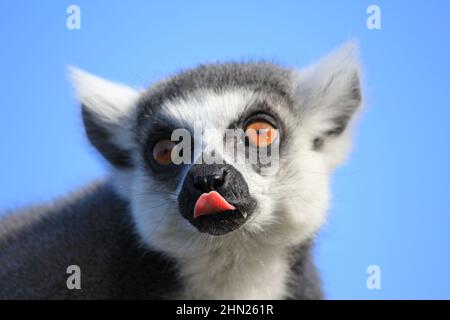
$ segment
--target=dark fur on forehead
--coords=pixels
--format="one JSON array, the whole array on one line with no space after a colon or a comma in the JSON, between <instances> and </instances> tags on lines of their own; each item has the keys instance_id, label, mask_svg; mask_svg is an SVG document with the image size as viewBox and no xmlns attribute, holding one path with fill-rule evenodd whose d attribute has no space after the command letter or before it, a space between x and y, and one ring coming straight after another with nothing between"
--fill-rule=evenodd
<instances>
[{"instance_id":1,"label":"dark fur on forehead","mask_svg":"<svg viewBox=\"0 0 450 320\"><path fill-rule=\"evenodd\" d=\"M156 110L166 101L186 98L190 93L200 89L208 89L218 92L236 88L242 88L258 92L259 91L268 92L279 95L285 99L291 100L291 71L273 64L264 62L257 62L253 63L232 63L201 65L199 67L183 72L157 84L148 89L139 103L138 126L149 120Z\"/></svg>"}]
</instances>

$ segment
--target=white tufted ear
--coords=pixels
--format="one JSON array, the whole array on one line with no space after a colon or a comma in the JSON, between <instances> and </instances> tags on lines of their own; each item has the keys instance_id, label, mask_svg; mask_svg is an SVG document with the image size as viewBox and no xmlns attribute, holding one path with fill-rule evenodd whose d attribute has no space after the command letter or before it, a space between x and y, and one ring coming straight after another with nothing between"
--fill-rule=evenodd
<instances>
[{"instance_id":1,"label":"white tufted ear","mask_svg":"<svg viewBox=\"0 0 450 320\"><path fill-rule=\"evenodd\" d=\"M362 102L360 82L360 67L356 43L350 42L305 69L295 73L297 107L301 113L303 119L302 123L313 136L312 144L315 150L331 153L335 158L336 164L344 159L349 143L349 136L346 130L349 122L355 114Z\"/></svg>"},{"instance_id":2,"label":"white tufted ear","mask_svg":"<svg viewBox=\"0 0 450 320\"><path fill-rule=\"evenodd\" d=\"M76 68L69 67L70 77L75 88L77 96L82 106L82 111L83 119L87 135L90 141L101 153L109 162L118 167L126 167L131 165L131 159L129 155L132 142L132 118L134 114L134 108L139 97L140 91L121 84L111 82Z\"/></svg>"}]
</instances>

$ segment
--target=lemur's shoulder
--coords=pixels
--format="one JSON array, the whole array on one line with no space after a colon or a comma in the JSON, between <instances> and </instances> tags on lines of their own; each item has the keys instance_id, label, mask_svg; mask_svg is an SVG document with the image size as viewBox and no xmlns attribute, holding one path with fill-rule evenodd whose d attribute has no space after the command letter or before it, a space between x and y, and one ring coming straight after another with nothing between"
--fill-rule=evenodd
<instances>
[{"instance_id":1,"label":"lemur's shoulder","mask_svg":"<svg viewBox=\"0 0 450 320\"><path fill-rule=\"evenodd\" d=\"M0 221L0 281L1 285L0 298L155 298L161 298L170 293L175 286L174 265L172 261L160 254L143 247L136 236L129 216L127 203L118 196L108 184L97 183L52 204L34 207L9 214ZM69 265L78 265L81 270L81 290L69 290L65 282L69 276L66 272Z\"/></svg>"}]
</instances>

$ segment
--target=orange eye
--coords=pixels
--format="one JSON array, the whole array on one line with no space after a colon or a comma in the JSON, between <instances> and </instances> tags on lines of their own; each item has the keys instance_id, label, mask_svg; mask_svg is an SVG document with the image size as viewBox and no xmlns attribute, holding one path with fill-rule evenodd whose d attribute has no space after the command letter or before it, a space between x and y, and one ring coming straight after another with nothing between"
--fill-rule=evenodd
<instances>
[{"instance_id":1,"label":"orange eye","mask_svg":"<svg viewBox=\"0 0 450 320\"><path fill-rule=\"evenodd\" d=\"M278 130L273 127L270 123L262 121L256 121L251 123L246 127L245 132L249 140L249 142L258 147L265 147L271 145L277 139L278 135Z\"/></svg>"},{"instance_id":2,"label":"orange eye","mask_svg":"<svg viewBox=\"0 0 450 320\"><path fill-rule=\"evenodd\" d=\"M168 165L172 163L171 153L173 148L176 144L172 141L167 139L163 139L158 142L157 142L153 148L153 157L156 162L160 165Z\"/></svg>"}]
</instances>

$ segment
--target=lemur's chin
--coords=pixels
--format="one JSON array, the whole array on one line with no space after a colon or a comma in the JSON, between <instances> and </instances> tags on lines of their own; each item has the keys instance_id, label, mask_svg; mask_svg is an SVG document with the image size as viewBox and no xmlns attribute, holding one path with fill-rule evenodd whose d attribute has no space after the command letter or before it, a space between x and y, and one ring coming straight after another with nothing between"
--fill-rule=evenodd
<instances>
[{"instance_id":1,"label":"lemur's chin","mask_svg":"<svg viewBox=\"0 0 450 320\"><path fill-rule=\"evenodd\" d=\"M179 210L182 217L189 221L199 232L217 236L224 235L238 229L245 224L252 214L256 206L256 200L250 196L248 186L242 174L232 166L228 164L196 164L191 169L186 176L178 198Z\"/></svg>"},{"instance_id":2,"label":"lemur's chin","mask_svg":"<svg viewBox=\"0 0 450 320\"><path fill-rule=\"evenodd\" d=\"M224 235L240 228L247 220L250 215L245 212L238 209L233 210L215 213L198 217L190 221L200 232L209 234L217 236Z\"/></svg>"}]
</instances>

